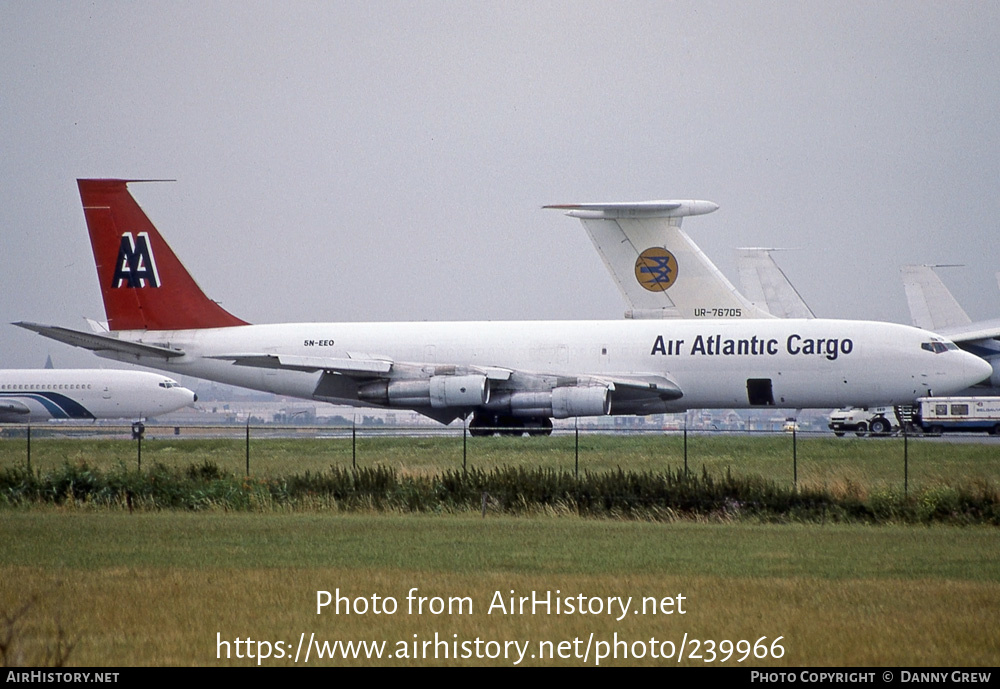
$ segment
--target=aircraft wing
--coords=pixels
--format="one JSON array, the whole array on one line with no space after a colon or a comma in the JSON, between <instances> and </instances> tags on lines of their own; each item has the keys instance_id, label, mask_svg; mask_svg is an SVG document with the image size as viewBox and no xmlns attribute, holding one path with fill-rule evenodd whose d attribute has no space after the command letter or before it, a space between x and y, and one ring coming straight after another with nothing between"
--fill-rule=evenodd
<instances>
[{"instance_id":1,"label":"aircraft wing","mask_svg":"<svg viewBox=\"0 0 1000 689\"><path fill-rule=\"evenodd\" d=\"M234 365L308 372L324 371L351 376L371 377L389 373L392 369L392 361L388 359L374 358L354 358L318 357L248 353L235 353L233 354L214 355L208 358L233 361Z\"/></svg>"},{"instance_id":2,"label":"aircraft wing","mask_svg":"<svg viewBox=\"0 0 1000 689\"><path fill-rule=\"evenodd\" d=\"M972 322L967 325L959 325L940 328L934 332L948 338L957 344L975 341L1000 338L1000 319L992 319L994 320Z\"/></svg>"},{"instance_id":3,"label":"aircraft wing","mask_svg":"<svg viewBox=\"0 0 1000 689\"><path fill-rule=\"evenodd\" d=\"M109 335L103 335L98 333L86 332L55 326L50 326L28 322L17 322L13 325L30 330L42 335L61 342L93 351L99 354L113 353L129 355L139 357L154 357L166 360L184 355L184 351L152 344L123 341Z\"/></svg>"},{"instance_id":4,"label":"aircraft wing","mask_svg":"<svg viewBox=\"0 0 1000 689\"><path fill-rule=\"evenodd\" d=\"M492 381L506 381L511 377L513 370L500 367L478 366L461 367L450 365L394 362L391 358L379 355L348 353L348 357L320 357L251 353L235 353L211 356L207 358L232 361L235 365L312 372L323 371L329 373L365 379L371 378L416 377L415 373L421 371L429 374L443 370L449 371L444 375L454 375L464 372L480 373Z\"/></svg>"},{"instance_id":5,"label":"aircraft wing","mask_svg":"<svg viewBox=\"0 0 1000 689\"><path fill-rule=\"evenodd\" d=\"M388 357L349 353L348 357L322 357L253 353L231 353L210 358L232 361L234 365L322 373L314 393L317 398L341 403L350 399L381 406L405 406L445 423L480 408L507 413L529 409L564 419L580 409L614 408L621 413L656 413L664 411L664 403L682 398L683 392L674 381L662 374L590 375L573 376L486 366L394 361Z\"/></svg>"}]
</instances>

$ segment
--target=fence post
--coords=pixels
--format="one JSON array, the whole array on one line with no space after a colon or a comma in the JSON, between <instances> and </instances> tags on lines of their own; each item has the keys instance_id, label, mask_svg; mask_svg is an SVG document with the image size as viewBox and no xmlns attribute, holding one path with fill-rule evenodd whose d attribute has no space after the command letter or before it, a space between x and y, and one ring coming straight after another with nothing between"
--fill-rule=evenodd
<instances>
[{"instance_id":1,"label":"fence post","mask_svg":"<svg viewBox=\"0 0 1000 689\"><path fill-rule=\"evenodd\" d=\"M689 475L688 474L688 432L687 428L686 419L683 431L683 447L684 469L685 476Z\"/></svg>"},{"instance_id":2,"label":"fence post","mask_svg":"<svg viewBox=\"0 0 1000 689\"><path fill-rule=\"evenodd\" d=\"M27 427L27 468L30 475L31 469L31 429L30 424Z\"/></svg>"},{"instance_id":3,"label":"fence post","mask_svg":"<svg viewBox=\"0 0 1000 689\"><path fill-rule=\"evenodd\" d=\"M467 476L467 425L466 420L463 420L463 476ZM484 517L485 515L485 505L484 507Z\"/></svg>"},{"instance_id":4,"label":"fence post","mask_svg":"<svg viewBox=\"0 0 1000 689\"><path fill-rule=\"evenodd\" d=\"M797 432L793 424L792 432L793 448L793 490L797 491Z\"/></svg>"},{"instance_id":5,"label":"fence post","mask_svg":"<svg viewBox=\"0 0 1000 689\"><path fill-rule=\"evenodd\" d=\"M137 468L141 473L141 458L142 436L141 432L137 437Z\"/></svg>"},{"instance_id":6,"label":"fence post","mask_svg":"<svg viewBox=\"0 0 1000 689\"><path fill-rule=\"evenodd\" d=\"M908 496L908 436L906 428L904 423L903 429L904 447L904 497Z\"/></svg>"},{"instance_id":7,"label":"fence post","mask_svg":"<svg viewBox=\"0 0 1000 689\"><path fill-rule=\"evenodd\" d=\"M246 429L245 451L246 465L246 471L245 475L248 476L250 475L250 423L248 418Z\"/></svg>"},{"instance_id":8,"label":"fence post","mask_svg":"<svg viewBox=\"0 0 1000 689\"><path fill-rule=\"evenodd\" d=\"M356 470L356 417L352 422L352 470Z\"/></svg>"},{"instance_id":9,"label":"fence post","mask_svg":"<svg viewBox=\"0 0 1000 689\"><path fill-rule=\"evenodd\" d=\"M579 479L578 478L579 464L579 434L578 421L575 427L575 478Z\"/></svg>"}]
</instances>

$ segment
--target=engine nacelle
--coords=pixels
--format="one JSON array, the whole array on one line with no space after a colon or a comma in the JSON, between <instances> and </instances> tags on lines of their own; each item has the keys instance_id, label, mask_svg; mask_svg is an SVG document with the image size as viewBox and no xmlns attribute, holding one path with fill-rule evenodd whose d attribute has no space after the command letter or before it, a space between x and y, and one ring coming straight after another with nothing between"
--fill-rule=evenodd
<instances>
[{"instance_id":1,"label":"engine nacelle","mask_svg":"<svg viewBox=\"0 0 1000 689\"><path fill-rule=\"evenodd\" d=\"M592 386L566 386L544 391L504 391L493 395L486 408L493 411L520 417L543 417L566 418L574 416L602 416L610 413L611 402L610 389L606 386L596 385Z\"/></svg>"},{"instance_id":2,"label":"engine nacelle","mask_svg":"<svg viewBox=\"0 0 1000 689\"><path fill-rule=\"evenodd\" d=\"M484 375L468 375L466 376L433 376L430 380L430 399L432 407L457 407L480 406L489 402L490 392L489 380Z\"/></svg>"},{"instance_id":3,"label":"engine nacelle","mask_svg":"<svg viewBox=\"0 0 1000 689\"><path fill-rule=\"evenodd\" d=\"M485 405L490 399L490 388L488 379L482 375L449 376L440 375L416 380L379 381L359 387L358 392L359 400L386 406L412 408L429 406L434 408L455 407L472 407Z\"/></svg>"},{"instance_id":4,"label":"engine nacelle","mask_svg":"<svg viewBox=\"0 0 1000 689\"><path fill-rule=\"evenodd\" d=\"M558 419L579 416L602 416L610 413L611 403L610 389L605 386L588 386L586 387L557 387L552 392L552 400L553 416Z\"/></svg>"}]
</instances>

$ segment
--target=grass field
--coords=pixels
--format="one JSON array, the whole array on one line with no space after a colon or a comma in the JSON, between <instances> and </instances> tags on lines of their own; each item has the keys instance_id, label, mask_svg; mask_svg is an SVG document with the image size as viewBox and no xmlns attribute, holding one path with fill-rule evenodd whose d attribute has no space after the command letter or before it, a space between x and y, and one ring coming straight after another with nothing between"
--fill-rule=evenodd
<instances>
[{"instance_id":1,"label":"grass field","mask_svg":"<svg viewBox=\"0 0 1000 689\"><path fill-rule=\"evenodd\" d=\"M0 511L0 608L6 611L35 596L22 637L22 657L40 656L59 630L78 642L69 657L70 664L115 666L253 664L255 660L216 658L218 638L286 641L294 646L303 632L325 640L385 640L390 646L435 638L530 641L534 653L541 641L610 640L681 642L684 635L703 641L781 639L782 658L746 659L742 665L997 665L1000 661L1000 566L995 528L828 527L634 523L566 517L525 519L403 515L92 513L69 510ZM684 614L572 615L487 613L496 593L508 598L512 589L516 596L560 590L562 596L631 596L635 599L683 596ZM337 591L347 598L393 597L399 605L396 614L316 614L316 591ZM468 597L470 606L461 615L407 614L406 595L414 586L423 597ZM504 657L459 659L310 660L310 664L513 664ZM603 664L663 664L649 657L605 658ZM583 658L525 659L522 664L583 664ZM289 658L273 658L264 665L290 665ZM721 664L686 658L682 665Z\"/></svg>"},{"instance_id":2,"label":"grass field","mask_svg":"<svg viewBox=\"0 0 1000 689\"><path fill-rule=\"evenodd\" d=\"M290 665L300 639L386 642L382 659L310 659L309 664L364 665L512 665L519 656L506 657L497 642L528 644L520 665L595 665L598 651L618 653L600 660L602 665L673 664L686 633L682 665L993 666L1000 664L1000 534L996 527L923 527L737 523L685 521L666 523L582 518L561 511L525 517L459 514L344 513L319 509L254 513L139 511L73 506L5 507L0 513L0 620L14 618L15 647L6 663L53 663L60 638L74 643L67 664L91 666L256 664L256 660L236 657L235 639L270 642L267 665ZM902 440L798 439L798 481L873 490L902 483ZM996 445L909 442L910 490L975 483L997 486L1000 466ZM792 482L790 437L725 437L689 436L688 457L691 468L741 472ZM681 437L618 438L580 436L581 470L676 468L684 463ZM462 465L462 438L376 438L362 438L357 447L358 466L381 463L420 475ZM251 472L258 476L351 465L350 440L259 440L251 444ZM572 437L470 439L466 457L471 467L518 465L573 469L576 439ZM239 475L245 467L245 444L240 440L149 440L143 443L143 461L183 467L209 460ZM136 444L126 441L39 439L32 442L32 468L82 462L108 467L135 461ZM490 604L509 597L547 594L606 606L600 614L507 614ZM316 612L317 591L338 591L349 600L391 597L399 605L395 614ZM462 614L409 614L406 595L414 587L419 597L468 600ZM24 464L24 438L0 440L0 467ZM643 611L640 601L680 596L686 614ZM633 598L621 620L606 613L607 597Z\"/></svg>"}]
</instances>

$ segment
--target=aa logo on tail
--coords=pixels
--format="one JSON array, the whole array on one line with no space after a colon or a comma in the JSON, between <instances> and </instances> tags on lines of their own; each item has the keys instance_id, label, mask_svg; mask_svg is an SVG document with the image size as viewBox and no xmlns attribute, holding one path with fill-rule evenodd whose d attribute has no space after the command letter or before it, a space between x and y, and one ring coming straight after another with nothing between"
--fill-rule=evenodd
<instances>
[{"instance_id":1,"label":"aa logo on tail","mask_svg":"<svg viewBox=\"0 0 1000 689\"><path fill-rule=\"evenodd\" d=\"M676 281L678 273L678 266L677 261L673 254L661 247L651 247L641 253L635 264L635 276L640 285L647 290L655 292L665 291Z\"/></svg>"},{"instance_id":2,"label":"aa logo on tail","mask_svg":"<svg viewBox=\"0 0 1000 689\"><path fill-rule=\"evenodd\" d=\"M147 232L141 232L134 238L131 232L122 235L114 274L112 280L112 288L127 287L131 288L152 287L159 287L160 283L152 250L150 246Z\"/></svg>"}]
</instances>

